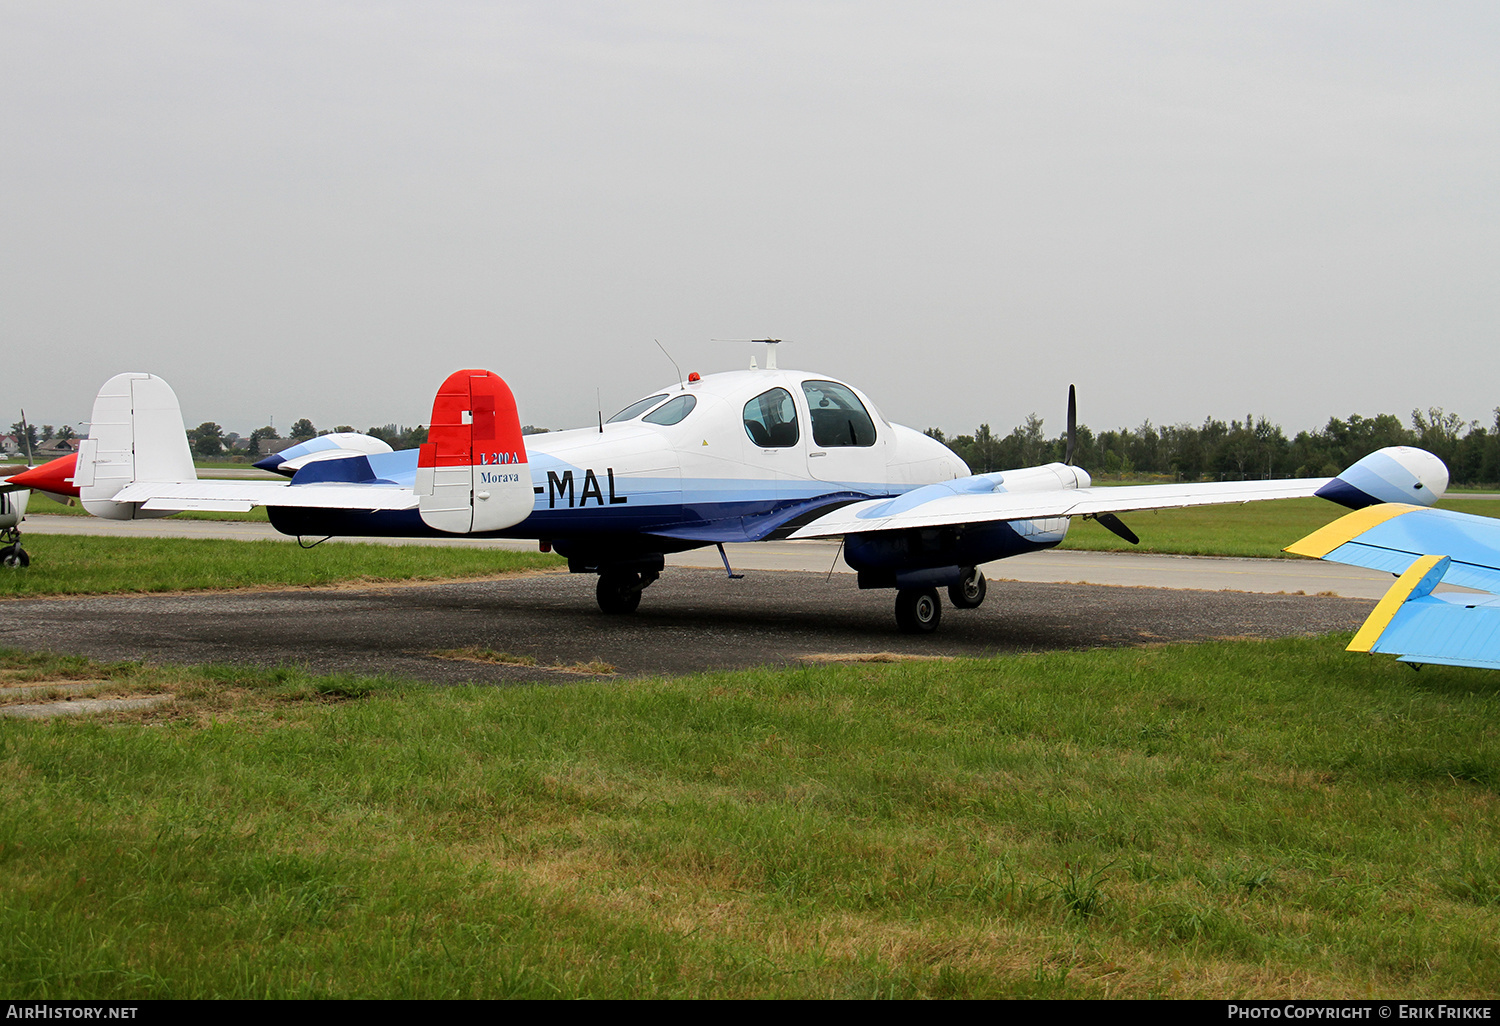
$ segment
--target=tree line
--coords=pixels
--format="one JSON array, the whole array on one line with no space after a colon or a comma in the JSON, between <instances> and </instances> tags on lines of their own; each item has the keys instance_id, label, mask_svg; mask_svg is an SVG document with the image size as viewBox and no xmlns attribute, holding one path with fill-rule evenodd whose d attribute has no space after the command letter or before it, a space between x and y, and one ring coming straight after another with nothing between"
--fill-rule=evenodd
<instances>
[{"instance_id":1,"label":"tree line","mask_svg":"<svg viewBox=\"0 0 1500 1026\"><path fill-rule=\"evenodd\" d=\"M1393 415L1333 417L1319 430L1300 432L1291 438L1262 416L1226 421L1209 417L1200 425L1184 424L1156 426L1147 420L1137 428L1095 432L1085 425L1078 426L1074 462L1097 476L1169 476L1176 480L1235 480L1332 476L1375 449L1391 445L1414 445L1429 450L1446 462L1454 485L1500 484L1500 406L1489 428L1437 407L1412 411L1408 425ZM1048 437L1043 420L1033 413L1006 435L996 435L986 422L972 433L950 437L936 427L925 433L951 447L977 474L1061 461L1066 451L1066 435ZM258 456L322 434L307 417L295 421L285 439L270 425L251 431L245 455ZM213 457L234 451L240 436L211 421L186 432L191 448L198 456ZM414 448L427 441L427 427L388 424L366 430L398 450ZM50 425L23 425L17 421L10 432L35 450L44 440L76 437L67 424L55 432ZM542 433L548 429L525 424L524 434ZM354 431L353 426L339 425L333 432Z\"/></svg>"},{"instance_id":2,"label":"tree line","mask_svg":"<svg viewBox=\"0 0 1500 1026\"><path fill-rule=\"evenodd\" d=\"M1322 429L1300 432L1291 438L1262 416L1229 421L1207 418L1202 425L1181 424L1157 427L1148 420L1137 428L1095 432L1083 425L1077 427L1074 463L1099 476L1169 476L1176 480L1242 480L1333 476L1363 456L1385 445L1412 445L1427 449L1444 461L1454 484L1500 484L1500 407L1496 407L1494 423L1489 428L1438 408L1412 410L1409 427L1394 415L1332 417ZM1047 437L1042 419L1033 414L1008 434L1000 437L985 423L972 434L949 437L935 427L925 433L949 446L978 474L1063 460L1067 436Z\"/></svg>"},{"instance_id":3,"label":"tree line","mask_svg":"<svg viewBox=\"0 0 1500 1026\"><path fill-rule=\"evenodd\" d=\"M37 425L17 420L11 425L10 434L17 439L18 444L23 452L29 450L33 452L44 443L56 439L60 441L70 441L76 437L74 429L66 424L56 429L51 425Z\"/></svg>"}]
</instances>

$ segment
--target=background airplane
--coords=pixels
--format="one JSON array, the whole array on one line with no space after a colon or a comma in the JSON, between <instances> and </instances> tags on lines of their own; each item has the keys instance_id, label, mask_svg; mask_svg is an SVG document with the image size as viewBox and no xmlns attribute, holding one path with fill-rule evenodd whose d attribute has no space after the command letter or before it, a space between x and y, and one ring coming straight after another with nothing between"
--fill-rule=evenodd
<instances>
[{"instance_id":1,"label":"background airplane","mask_svg":"<svg viewBox=\"0 0 1500 1026\"><path fill-rule=\"evenodd\" d=\"M90 437L81 444L72 482L91 514L117 519L159 517L185 510L246 510L264 504L276 529L298 537L461 535L532 538L567 558L571 572L598 574L597 602L605 613L631 613L665 566L665 553L728 542L839 536L861 588L895 588L897 622L909 633L935 630L942 615L941 588L957 608L976 608L986 597L981 563L1060 544L1073 516L1089 517L1134 541L1117 512L1321 495L1353 507L1382 501L1435 502L1447 485L1447 468L1426 451L1399 446L1368 455L1337 478L1096 488L1081 468L1065 462L977 476L945 445L917 431L889 422L859 389L825 375L775 368L774 349L766 367L685 379L664 387L593 427L522 437L514 398L504 381L488 370L461 370L449 376L435 398L428 443L401 453L363 435L324 436L260 463L291 477L290 483L197 480L174 392L159 376L119 374L104 385L95 402Z\"/></svg>"},{"instance_id":2,"label":"background airplane","mask_svg":"<svg viewBox=\"0 0 1500 1026\"><path fill-rule=\"evenodd\" d=\"M1492 518L1401 503L1373 505L1346 515L1286 548L1286 552L1400 574L1348 647L1348 651L1388 653L1410 664L1447 664L1500 669L1500 522ZM1440 582L1473 590L1433 594L1433 590Z\"/></svg>"},{"instance_id":3,"label":"background airplane","mask_svg":"<svg viewBox=\"0 0 1500 1026\"><path fill-rule=\"evenodd\" d=\"M0 479L0 568L24 568L30 565L30 557L21 544L21 526L32 490L41 490L62 504L71 503L78 492L64 477L72 475L76 453L50 462L40 467L32 467L32 454L28 440L27 449L27 469ZM23 431L27 430L24 409L21 416ZM45 489L54 484L60 490L49 492Z\"/></svg>"}]
</instances>

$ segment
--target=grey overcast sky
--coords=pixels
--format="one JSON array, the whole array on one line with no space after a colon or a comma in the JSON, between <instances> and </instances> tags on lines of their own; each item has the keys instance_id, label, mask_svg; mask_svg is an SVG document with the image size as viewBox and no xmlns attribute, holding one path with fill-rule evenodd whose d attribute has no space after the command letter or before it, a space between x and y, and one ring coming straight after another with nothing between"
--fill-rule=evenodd
<instances>
[{"instance_id":1,"label":"grey overcast sky","mask_svg":"<svg viewBox=\"0 0 1500 1026\"><path fill-rule=\"evenodd\" d=\"M1005 430L1034 410L1060 431L1066 384L1078 382L1082 420L1097 429L1264 414L1295 432L1341 415L1439 406L1489 425L1500 384L1500 3L1482 2L683 2L0 1L0 416L78 423L103 379L122 370L153 370L175 386L190 426L209 418L237 431L308 416L320 427L427 422L436 385L454 368L486 366L511 382L525 421L559 428L593 421L597 388L607 415L675 375L654 337L688 370L737 369L759 350L708 339L782 336L781 365L821 371L859 384L892 420L966 433L983 420Z\"/></svg>"}]
</instances>

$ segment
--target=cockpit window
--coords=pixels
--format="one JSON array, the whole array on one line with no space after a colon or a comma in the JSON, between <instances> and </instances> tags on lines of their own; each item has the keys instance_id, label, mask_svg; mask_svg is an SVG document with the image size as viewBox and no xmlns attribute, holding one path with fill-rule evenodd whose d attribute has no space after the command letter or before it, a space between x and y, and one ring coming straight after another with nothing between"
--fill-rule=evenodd
<instances>
[{"instance_id":1,"label":"cockpit window","mask_svg":"<svg viewBox=\"0 0 1500 1026\"><path fill-rule=\"evenodd\" d=\"M682 421L696 406L697 400L695 396L689 395L679 395L669 401L653 412L643 418L644 422L667 426L674 425Z\"/></svg>"},{"instance_id":2,"label":"cockpit window","mask_svg":"<svg viewBox=\"0 0 1500 1026\"><path fill-rule=\"evenodd\" d=\"M750 400L744 407L744 424L747 434L756 445L767 448L793 446L799 441L799 434L793 397L787 390L778 387L767 391Z\"/></svg>"},{"instance_id":3,"label":"cockpit window","mask_svg":"<svg viewBox=\"0 0 1500 1026\"><path fill-rule=\"evenodd\" d=\"M635 418L662 400L666 398L666 394L659 394L641 400L631 405L609 418L608 423L613 423L627 421Z\"/></svg>"},{"instance_id":4,"label":"cockpit window","mask_svg":"<svg viewBox=\"0 0 1500 1026\"><path fill-rule=\"evenodd\" d=\"M876 431L871 418L861 401L849 388L834 381L808 380L802 386L809 407L815 444L820 447L872 447L876 441Z\"/></svg>"}]
</instances>

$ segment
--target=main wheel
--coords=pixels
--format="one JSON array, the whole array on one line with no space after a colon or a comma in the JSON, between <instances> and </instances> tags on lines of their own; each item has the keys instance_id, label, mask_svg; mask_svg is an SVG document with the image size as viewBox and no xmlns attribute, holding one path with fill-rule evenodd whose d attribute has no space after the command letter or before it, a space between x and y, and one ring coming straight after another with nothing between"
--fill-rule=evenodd
<instances>
[{"instance_id":1,"label":"main wheel","mask_svg":"<svg viewBox=\"0 0 1500 1026\"><path fill-rule=\"evenodd\" d=\"M978 567L970 567L961 581L948 587L948 592L952 605L957 608L970 609L979 607L985 599L987 588L986 579Z\"/></svg>"},{"instance_id":2,"label":"main wheel","mask_svg":"<svg viewBox=\"0 0 1500 1026\"><path fill-rule=\"evenodd\" d=\"M17 543L0 550L0 565L9 568L25 568L29 566L29 555Z\"/></svg>"},{"instance_id":3,"label":"main wheel","mask_svg":"<svg viewBox=\"0 0 1500 1026\"><path fill-rule=\"evenodd\" d=\"M942 607L936 588L910 588L898 590L895 607L896 619L901 630L906 633L930 633L938 627L941 617Z\"/></svg>"},{"instance_id":4,"label":"main wheel","mask_svg":"<svg viewBox=\"0 0 1500 1026\"><path fill-rule=\"evenodd\" d=\"M633 613L639 606L641 599L641 575L631 572L621 573L600 573L596 589L596 599L601 610L607 614L616 615Z\"/></svg>"}]
</instances>

